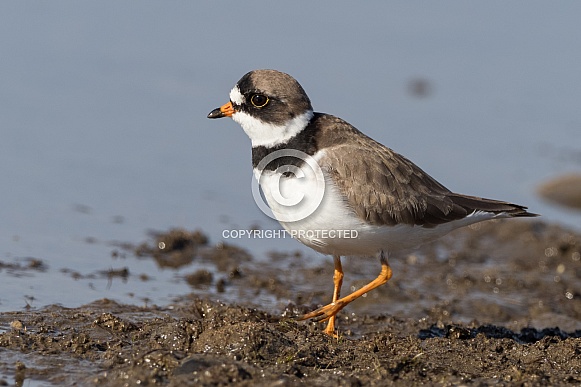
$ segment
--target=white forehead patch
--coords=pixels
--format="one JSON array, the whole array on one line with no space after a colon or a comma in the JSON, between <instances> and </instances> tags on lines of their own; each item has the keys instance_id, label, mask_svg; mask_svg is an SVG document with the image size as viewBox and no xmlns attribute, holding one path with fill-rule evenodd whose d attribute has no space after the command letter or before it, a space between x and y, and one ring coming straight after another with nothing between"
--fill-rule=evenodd
<instances>
[{"instance_id":1,"label":"white forehead patch","mask_svg":"<svg viewBox=\"0 0 581 387\"><path fill-rule=\"evenodd\" d=\"M236 105L242 105L244 102L244 97L241 93L239 88L236 84L233 89L231 91L229 97L230 97L230 101L234 103Z\"/></svg>"},{"instance_id":2,"label":"white forehead patch","mask_svg":"<svg viewBox=\"0 0 581 387\"><path fill-rule=\"evenodd\" d=\"M243 129L251 140L253 147L262 146L269 148L286 142L300 132L306 127L313 116L313 110L308 111L288 121L283 125L277 125L266 123L244 112L235 112L232 116L233 120L242 126Z\"/></svg>"}]
</instances>

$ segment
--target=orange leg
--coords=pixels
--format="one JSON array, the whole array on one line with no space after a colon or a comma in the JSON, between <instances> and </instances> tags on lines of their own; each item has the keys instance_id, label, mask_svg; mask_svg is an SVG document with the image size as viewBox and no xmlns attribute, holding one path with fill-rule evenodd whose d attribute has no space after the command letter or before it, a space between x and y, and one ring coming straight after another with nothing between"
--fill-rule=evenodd
<instances>
[{"instance_id":1,"label":"orange leg","mask_svg":"<svg viewBox=\"0 0 581 387\"><path fill-rule=\"evenodd\" d=\"M333 328L333 334L330 333L329 328L332 320L334 322L336 314L348 304L368 292L386 283L392 276L392 271L383 252L380 252L380 260L382 267L381 271L377 278L372 281L365 286L347 296L333 302L301 317L300 320L312 319L317 322L321 322L329 320L329 324L325 330L326 334L334 335L334 325ZM336 290L338 292L337 287Z\"/></svg>"},{"instance_id":2,"label":"orange leg","mask_svg":"<svg viewBox=\"0 0 581 387\"><path fill-rule=\"evenodd\" d=\"M333 278L334 284L334 288L332 302L334 303L339 299L344 275L341 262L341 257L337 255L333 255L334 263L334 274ZM335 324L336 316L334 315L328 319L328 324L324 331L327 334L331 336L337 337L335 330Z\"/></svg>"}]
</instances>

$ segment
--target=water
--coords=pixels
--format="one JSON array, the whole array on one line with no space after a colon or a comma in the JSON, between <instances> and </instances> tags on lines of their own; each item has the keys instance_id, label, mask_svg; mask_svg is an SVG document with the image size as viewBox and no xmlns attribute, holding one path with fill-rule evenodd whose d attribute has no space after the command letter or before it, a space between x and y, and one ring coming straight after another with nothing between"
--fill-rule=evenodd
<instances>
[{"instance_id":1,"label":"water","mask_svg":"<svg viewBox=\"0 0 581 387\"><path fill-rule=\"evenodd\" d=\"M150 261L111 257L113 241L140 243L149 229L202 228L214 242L222 241L222 231L257 225L264 229L280 228L255 206L251 194L250 142L240 128L231 120L207 121L207 112L227 101L229 89L245 72L257 68L274 68L293 74L308 92L316 110L339 115L379 141L407 156L454 191L522 203L548 220L580 229L581 214L547 205L534 194L535 187L546 178L569 171L579 171L581 147L581 60L579 19L581 4L572 2L555 7L542 2L468 4L464 2L415 3L406 1L360 5L327 1L315 3L173 3L104 1L100 2L9 2L0 4L0 85L0 262L25 265L25 257L39 258L48 266L45 271L0 269L0 311L57 303L73 307L105 296L123 302L169 302L173 296L191 291L180 279L183 271L159 270ZM261 257L270 249L310 251L290 239L230 240ZM60 270L69 269L90 277L101 270L127 267L132 275L128 281L84 278L76 280ZM428 85L424 96L410 92L410 84ZM141 272L153 277L154 281L138 281Z\"/></svg>"}]
</instances>

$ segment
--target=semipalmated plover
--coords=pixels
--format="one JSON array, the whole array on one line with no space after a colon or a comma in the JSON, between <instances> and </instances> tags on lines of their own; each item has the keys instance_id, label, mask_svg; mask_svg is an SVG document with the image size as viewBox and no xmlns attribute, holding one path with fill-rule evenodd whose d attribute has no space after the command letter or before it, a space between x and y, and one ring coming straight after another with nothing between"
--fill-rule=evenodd
<instances>
[{"instance_id":1,"label":"semipalmated plover","mask_svg":"<svg viewBox=\"0 0 581 387\"><path fill-rule=\"evenodd\" d=\"M388 253L415 247L438 238L457 228L493 218L530 217L537 215L528 212L526 207L512 203L453 193L406 158L370 138L345 121L332 115L314 112L309 98L299 83L289 75L275 70L255 70L244 75L230 92L230 101L209 113L208 118L233 117L251 139L254 172L266 199L274 215L288 232L306 245L321 253L332 255L334 259L334 290L331 303L301 317L318 321L329 321L324 332L335 337L335 316L344 307L357 298L388 281L393 276L387 257ZM379 255L382 270L376 279L347 296L339 298L343 275L341 256L368 256ZM289 197L298 195L298 199L288 201Z\"/></svg>"}]
</instances>

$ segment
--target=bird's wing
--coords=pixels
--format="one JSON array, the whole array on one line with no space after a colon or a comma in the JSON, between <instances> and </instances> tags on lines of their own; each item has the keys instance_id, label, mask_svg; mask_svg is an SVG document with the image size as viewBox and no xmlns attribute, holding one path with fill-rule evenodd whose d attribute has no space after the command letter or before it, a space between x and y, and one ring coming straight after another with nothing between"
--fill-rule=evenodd
<instances>
[{"instance_id":1,"label":"bird's wing","mask_svg":"<svg viewBox=\"0 0 581 387\"><path fill-rule=\"evenodd\" d=\"M429 227L463 218L477 211L481 211L510 216L531 216L524 207L506 202L458 194L453 193L434 179L408 159L366 136L351 136L351 141L336 145L326 149L321 162L324 167L357 215L363 220L376 225L392 225L399 224L418 225Z\"/></svg>"}]
</instances>

